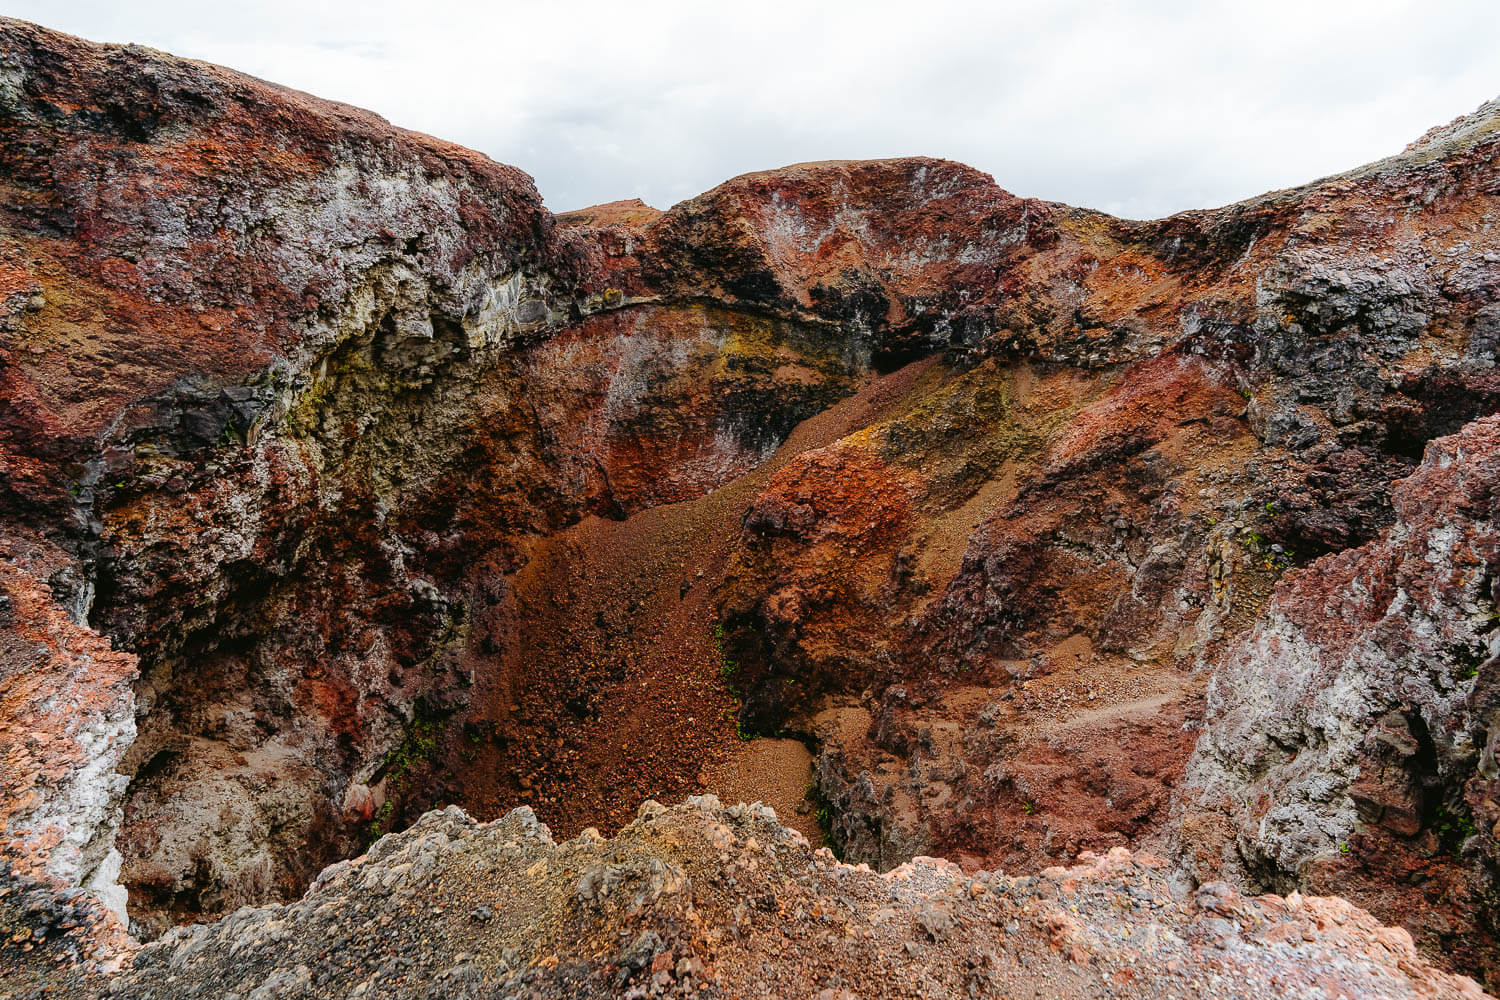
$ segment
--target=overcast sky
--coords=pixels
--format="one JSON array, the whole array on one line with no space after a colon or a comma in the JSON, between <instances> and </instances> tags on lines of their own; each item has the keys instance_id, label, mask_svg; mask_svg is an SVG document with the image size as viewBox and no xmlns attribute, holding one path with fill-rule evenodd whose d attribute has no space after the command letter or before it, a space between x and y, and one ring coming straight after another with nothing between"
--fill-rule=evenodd
<instances>
[{"instance_id":1,"label":"overcast sky","mask_svg":"<svg viewBox=\"0 0 1500 1000\"><path fill-rule=\"evenodd\" d=\"M100 41L136 42L229 66L323 96L371 108L395 123L467 145L528 171L555 212L634 195L663 208L740 173L808 160L925 154L967 161L1011 191L1143 218L1226 203L1368 162L1500 94L1500 3L1495 0L1235 0L1231 2L1003 2L757 0L753 2L459 2L455 0L273 0L236 3L190 0L10 0L3 12Z\"/></svg>"}]
</instances>

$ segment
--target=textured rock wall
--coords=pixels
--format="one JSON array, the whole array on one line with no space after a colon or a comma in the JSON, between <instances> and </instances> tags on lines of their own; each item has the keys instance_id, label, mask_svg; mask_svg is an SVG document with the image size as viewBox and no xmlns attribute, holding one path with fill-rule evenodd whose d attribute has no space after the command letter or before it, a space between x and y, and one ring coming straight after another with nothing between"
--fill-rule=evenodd
<instances>
[{"instance_id":1,"label":"textured rock wall","mask_svg":"<svg viewBox=\"0 0 1500 1000\"><path fill-rule=\"evenodd\" d=\"M137 672L134 656L111 649L108 641L69 620L47 586L10 563L0 563L0 708L0 769L7 790L0 811L3 858L10 877L32 881L55 880L93 890L119 917L125 917L125 892L117 883L122 858L114 843L127 779L117 772L136 731L129 684Z\"/></svg>"},{"instance_id":2,"label":"textured rock wall","mask_svg":"<svg viewBox=\"0 0 1500 1000\"><path fill-rule=\"evenodd\" d=\"M1395 523L1378 538L1358 548L1324 557L1282 580L1262 618L1224 656L1210 682L1203 734L1189 766L1181 851L1197 878L1230 874L1258 886L1341 885L1415 921L1431 944L1491 969L1495 958L1487 938L1455 933L1459 927L1492 927L1496 854L1491 676L1500 647L1495 595L1500 477L1500 419L1487 418L1429 444L1423 464L1394 491Z\"/></svg>"},{"instance_id":3,"label":"textured rock wall","mask_svg":"<svg viewBox=\"0 0 1500 1000\"><path fill-rule=\"evenodd\" d=\"M506 598L505 576L524 563L532 541L588 512L612 515L696 495L755 464L798 418L838 393L848 377L841 364L787 347L777 324L696 310L663 313L653 307L599 319L477 369L450 368L432 393L399 398L389 423L374 425L346 462L301 478L319 487L312 510L285 495L269 497L263 508L272 527L294 526L305 533L294 541L227 532L221 538L241 547L214 581L237 590L222 598L197 588L213 618L187 634L179 651L158 640L155 667L140 695L151 718L134 750L137 765L152 775L127 824L138 883L168 900L190 892L189 906L221 909L305 882L323 862L357 848L365 823L380 815L418 744L461 729L455 716L498 663L489 633L472 623ZM106 532L129 580L165 584L158 599L184 609L183 541L215 517L164 493L138 506L113 509ZM156 596L110 593L110 605L133 615ZM370 413L370 407L335 393L328 404L336 411ZM235 484L210 494L238 506L251 492ZM192 842L162 836L166 815L191 836ZM777 381L783 363L799 360L803 378ZM203 819L225 809L241 822L207 827ZM309 857L298 846L324 844ZM187 543L199 559L206 547Z\"/></svg>"},{"instance_id":4,"label":"textured rock wall","mask_svg":"<svg viewBox=\"0 0 1500 1000\"><path fill-rule=\"evenodd\" d=\"M818 781L832 808L831 836L852 858L889 867L918 852L939 852L972 866L1033 865L1088 849L1155 841L1165 831L1200 724L1206 684L1288 568L1380 538L1398 517L1397 484L1414 472L1427 442L1497 409L1490 341L1496 282L1495 104L1393 158L1327 181L1220 210L1136 225L1054 210L1049 238L1010 250L1006 303L1044 294L1054 310L991 315L997 332L974 347L950 350L962 374L938 374L915 390L906 413L782 469L748 516L722 612L748 692L745 719L768 730L790 726L819 745ZM1406 754L1433 804L1412 821L1422 863L1387 865L1347 884L1341 875L1253 875L1280 835L1244 827L1230 868L1253 885L1349 891L1388 920L1402 920L1433 953L1459 954L1458 936L1476 930L1488 941L1492 886L1485 864L1453 882L1442 846L1474 823L1451 769L1422 748ZM1445 707L1431 725L1467 729L1462 713ZM1489 963L1483 943L1462 951L1466 969ZM1308 764L1308 781L1329 783L1320 766ZM1346 819L1358 811L1330 785Z\"/></svg>"},{"instance_id":5,"label":"textured rock wall","mask_svg":"<svg viewBox=\"0 0 1500 1000\"><path fill-rule=\"evenodd\" d=\"M386 375L419 384L460 355L497 350L548 319L544 248L551 223L525 176L454 147L393 130L375 116L143 50L99 48L7 21L4 50L5 251L18 294L9 298L4 427L6 549L17 564L46 579L78 625L92 625L144 657L140 704L133 707L125 671L90 679L108 690L119 738L75 776L112 793L106 808L90 803L56 818L69 841L108 841L123 779L90 776L119 764L136 707L150 723L125 770L167 765L153 730L171 724L155 708L185 686L197 687L199 714L216 715L215 693L265 686L269 700L301 679L295 666L282 664L280 684L221 651L232 617L250 616L259 594L300 566L321 533L339 535L341 427L322 438L290 433L327 392L330 360L345 398L368 388L337 368L353 355L379 350ZM259 809L222 791L235 764L232 738L196 793L178 798L176 809L198 815L192 834L204 827L263 842L264 828L244 820ZM277 723L243 702L173 740L198 738L203 727L254 732L257 753L282 760L272 772L295 788L319 746L304 734L300 755L263 745ZM431 621L443 617L416 580L400 579L380 593ZM291 795L274 821L302 848L317 806ZM239 859L202 836L178 848L179 864L207 869ZM380 393L366 390L359 420L381 422ZM368 751L378 752L395 725L376 719ZM164 841L184 836L167 812L157 831ZM273 868L258 858L262 893ZM283 725L293 721L290 698L280 706Z\"/></svg>"}]
</instances>

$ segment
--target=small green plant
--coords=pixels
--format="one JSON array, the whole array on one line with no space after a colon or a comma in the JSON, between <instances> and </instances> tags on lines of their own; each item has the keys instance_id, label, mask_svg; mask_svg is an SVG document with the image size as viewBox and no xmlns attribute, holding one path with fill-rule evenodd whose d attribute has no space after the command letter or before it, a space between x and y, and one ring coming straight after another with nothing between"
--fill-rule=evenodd
<instances>
[{"instance_id":1,"label":"small green plant","mask_svg":"<svg viewBox=\"0 0 1500 1000\"><path fill-rule=\"evenodd\" d=\"M465 725L465 737L470 744L477 747L485 743L494 741L499 728L497 722L492 720L479 723L470 723Z\"/></svg>"},{"instance_id":2,"label":"small green plant","mask_svg":"<svg viewBox=\"0 0 1500 1000\"><path fill-rule=\"evenodd\" d=\"M1463 843L1477 833L1477 828L1467 811L1450 810L1445 802L1439 805L1434 813L1433 828L1445 850L1457 858L1461 852Z\"/></svg>"},{"instance_id":3,"label":"small green plant","mask_svg":"<svg viewBox=\"0 0 1500 1000\"><path fill-rule=\"evenodd\" d=\"M371 843L380 836L395 807L395 801L402 791L412 770L431 761L439 749L446 721L439 715L435 715L422 703L418 701L416 716L407 731L405 739L386 759L383 770L386 784L387 800L370 825Z\"/></svg>"},{"instance_id":4,"label":"small green plant","mask_svg":"<svg viewBox=\"0 0 1500 1000\"><path fill-rule=\"evenodd\" d=\"M1291 551L1273 543L1258 531L1248 528L1240 530L1239 537L1240 543L1258 556L1268 570L1275 572L1283 571L1292 565L1293 555Z\"/></svg>"},{"instance_id":5,"label":"small green plant","mask_svg":"<svg viewBox=\"0 0 1500 1000\"><path fill-rule=\"evenodd\" d=\"M442 724L435 718L419 717L414 720L406 738L386 762L386 776L398 783L410 769L429 760L437 750Z\"/></svg>"},{"instance_id":6,"label":"small green plant","mask_svg":"<svg viewBox=\"0 0 1500 1000\"><path fill-rule=\"evenodd\" d=\"M394 801L388 798L381 807L372 821L369 830L369 843L372 844L379 839L382 834L382 827L390 818L394 810Z\"/></svg>"},{"instance_id":7,"label":"small green plant","mask_svg":"<svg viewBox=\"0 0 1500 1000\"><path fill-rule=\"evenodd\" d=\"M1021 808L1024 814L1028 815L1033 815L1036 813L1037 809L1036 805L1029 801L1023 801L1021 804Z\"/></svg>"},{"instance_id":8,"label":"small green plant","mask_svg":"<svg viewBox=\"0 0 1500 1000\"><path fill-rule=\"evenodd\" d=\"M715 646L720 658L719 675L725 683L726 689L731 696L738 699L741 695L734 681L739 671L739 664L728 655L725 644L726 633L722 623L717 623L714 628L714 636Z\"/></svg>"},{"instance_id":9,"label":"small green plant","mask_svg":"<svg viewBox=\"0 0 1500 1000\"><path fill-rule=\"evenodd\" d=\"M1351 852L1351 848L1347 841L1341 841L1339 844L1339 852L1343 855L1349 855Z\"/></svg>"},{"instance_id":10,"label":"small green plant","mask_svg":"<svg viewBox=\"0 0 1500 1000\"><path fill-rule=\"evenodd\" d=\"M834 836L834 815L832 805L816 781L810 781L804 791L804 796L813 806L813 816L823 836L824 845L828 847L841 862L843 858L843 852Z\"/></svg>"}]
</instances>

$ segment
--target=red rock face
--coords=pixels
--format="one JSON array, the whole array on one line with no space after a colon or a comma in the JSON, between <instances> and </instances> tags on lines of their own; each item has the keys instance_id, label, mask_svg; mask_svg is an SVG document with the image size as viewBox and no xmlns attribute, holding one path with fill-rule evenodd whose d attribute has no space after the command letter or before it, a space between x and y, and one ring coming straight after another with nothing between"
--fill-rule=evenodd
<instances>
[{"instance_id":1,"label":"red rock face","mask_svg":"<svg viewBox=\"0 0 1500 1000\"><path fill-rule=\"evenodd\" d=\"M1210 685L1205 735L1193 759L1183 810L1181 850L1199 878L1222 872L1320 887L1332 885L1408 928L1419 940L1493 976L1495 953L1491 938L1454 930L1490 926L1488 875L1495 863L1497 819L1491 745L1495 620L1494 568L1500 560L1500 421L1492 416L1430 443L1423 464L1394 490L1395 523L1373 542L1320 560L1284 578L1257 624L1227 652Z\"/></svg>"},{"instance_id":2,"label":"red rock face","mask_svg":"<svg viewBox=\"0 0 1500 1000\"><path fill-rule=\"evenodd\" d=\"M186 435L186 444L215 445L228 413L162 414L188 374L224 385L241 383L279 365L302 366L320 350L318 317L333 315L378 270L404 267L452 306L465 299L465 283L509 274L539 256L552 223L525 175L460 148L392 128L372 114L254 81L215 67L166 59L142 49L97 47L13 22L6 29L6 113L3 129L8 290L20 308L8 351L7 432L16 456L34 454L33 439L52 438L46 465L13 468L7 486L30 505L62 502L68 462L88 462L101 436L126 447L147 432Z\"/></svg>"},{"instance_id":3,"label":"red rock face","mask_svg":"<svg viewBox=\"0 0 1500 1000\"><path fill-rule=\"evenodd\" d=\"M0 44L0 579L11 598L0 635L20 666L0 675L7 786L0 803L0 844L13 875L111 891L115 844L137 933L300 892L320 868L429 807L454 800L493 815L525 801L565 831L621 824L642 797L688 792L737 760L735 732L790 732L812 745L829 841L850 859L889 868L925 852L977 867L1033 868L1116 847L1171 846L1189 876L1350 895L1468 972L1493 966L1494 809L1485 697L1493 664L1489 414L1500 409L1500 249L1494 237L1500 111L1490 105L1393 158L1326 181L1217 210L1140 223L1012 196L970 167L928 159L802 165L738 178L664 213L628 201L552 218L524 174L359 111L144 49L101 47L7 20ZM1325 717L1357 667L1373 678L1360 706ZM1316 830L1285 819L1316 786ZM1419 691L1384 659L1427 671Z\"/></svg>"},{"instance_id":4,"label":"red rock face","mask_svg":"<svg viewBox=\"0 0 1500 1000\"><path fill-rule=\"evenodd\" d=\"M135 734L128 687L136 675L136 657L111 649L107 640L69 620L44 584L11 563L0 564L5 622L3 668L0 674L0 735L3 739L6 791L0 825L7 838L3 850L13 876L39 881L54 877L73 884L102 873L96 884L107 890L121 862L108 835L110 812L125 780L114 772ZM72 820L78 812L89 816L85 823ZM122 898L109 901L122 911Z\"/></svg>"}]
</instances>

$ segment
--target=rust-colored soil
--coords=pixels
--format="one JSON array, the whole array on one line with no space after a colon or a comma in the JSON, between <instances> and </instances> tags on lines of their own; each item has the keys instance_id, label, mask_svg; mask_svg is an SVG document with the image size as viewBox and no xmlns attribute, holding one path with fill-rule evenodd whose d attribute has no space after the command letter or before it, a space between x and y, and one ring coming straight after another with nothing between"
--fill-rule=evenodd
<instances>
[{"instance_id":1,"label":"rust-colored soil","mask_svg":"<svg viewBox=\"0 0 1500 1000\"><path fill-rule=\"evenodd\" d=\"M799 831L815 846L823 845L824 833L817 820L817 802L809 796L813 780L813 757L804 744L796 739L767 737L744 742L737 752L708 768L704 774L704 788L728 803L759 801L773 808L782 823Z\"/></svg>"},{"instance_id":2,"label":"rust-colored soil","mask_svg":"<svg viewBox=\"0 0 1500 1000\"><path fill-rule=\"evenodd\" d=\"M454 800L480 817L498 816L517 805L528 804L560 835L570 836L589 825L612 831L630 820L644 797L670 803L700 791L714 791L727 800L764 801L816 843L822 838L806 794L811 778L809 754L785 740L742 740L737 732L734 674L715 636L715 595L745 510L770 476L794 456L828 444L878 419L901 401L933 362L930 358L883 377L871 376L856 394L798 427L785 444L758 469L696 500L652 508L619 522L593 517L540 542L503 599L476 622L469 642L477 691L469 717L446 727L448 744L443 773L430 798L408 788L408 810Z\"/></svg>"}]
</instances>

